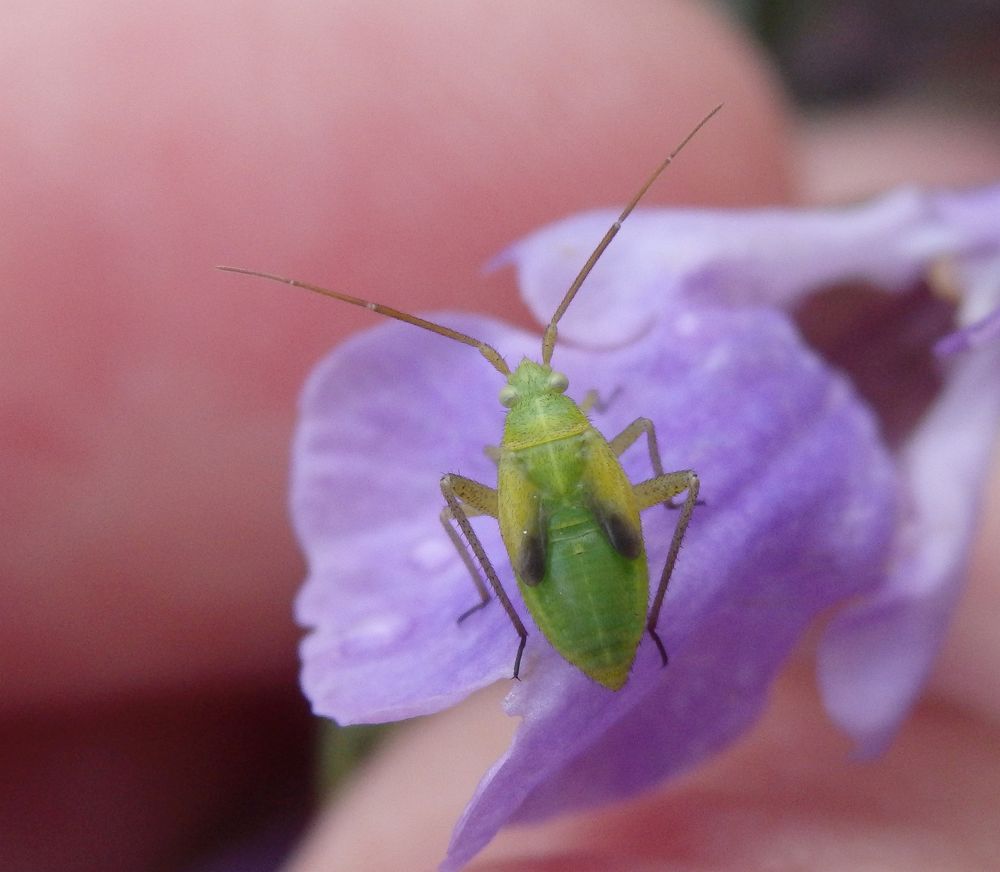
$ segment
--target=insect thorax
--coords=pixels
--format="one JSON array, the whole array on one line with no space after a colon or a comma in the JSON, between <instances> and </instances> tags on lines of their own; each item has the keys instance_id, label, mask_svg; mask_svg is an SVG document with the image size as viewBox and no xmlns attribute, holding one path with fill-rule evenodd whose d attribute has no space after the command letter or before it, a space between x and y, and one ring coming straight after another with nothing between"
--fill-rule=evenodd
<instances>
[{"instance_id":1,"label":"insect thorax","mask_svg":"<svg viewBox=\"0 0 1000 872\"><path fill-rule=\"evenodd\" d=\"M563 393L567 386L566 377L545 365L524 358L511 375L501 395L501 400L508 408L504 429L503 447L510 450L519 450L582 433L589 428L589 422L575 402Z\"/></svg>"}]
</instances>

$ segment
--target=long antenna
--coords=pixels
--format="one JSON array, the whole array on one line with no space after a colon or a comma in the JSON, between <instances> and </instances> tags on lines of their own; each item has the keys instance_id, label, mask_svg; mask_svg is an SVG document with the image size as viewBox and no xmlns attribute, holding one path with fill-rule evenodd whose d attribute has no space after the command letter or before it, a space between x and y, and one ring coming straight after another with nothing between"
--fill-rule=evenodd
<instances>
[{"instance_id":1,"label":"long antenna","mask_svg":"<svg viewBox=\"0 0 1000 872\"><path fill-rule=\"evenodd\" d=\"M719 104L700 121L683 140L652 173L608 230L573 281L546 328L543 336L542 361L547 366L550 362L557 336L557 324L572 302L581 286L621 227L623 223L656 180L690 141L722 108L723 104Z\"/></svg>"},{"instance_id":2,"label":"long antenna","mask_svg":"<svg viewBox=\"0 0 1000 872\"><path fill-rule=\"evenodd\" d=\"M293 279L248 269L226 266L217 266L219 270L261 278L301 288L384 315L391 318L416 326L476 348L503 376L510 375L510 369L503 357L491 346L466 334L387 306Z\"/></svg>"}]
</instances>

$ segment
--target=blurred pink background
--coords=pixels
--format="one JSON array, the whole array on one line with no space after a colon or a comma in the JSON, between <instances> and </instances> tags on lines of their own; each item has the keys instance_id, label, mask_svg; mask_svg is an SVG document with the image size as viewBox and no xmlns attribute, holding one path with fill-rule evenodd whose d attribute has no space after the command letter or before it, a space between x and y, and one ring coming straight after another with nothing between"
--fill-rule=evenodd
<instances>
[{"instance_id":1,"label":"blurred pink background","mask_svg":"<svg viewBox=\"0 0 1000 872\"><path fill-rule=\"evenodd\" d=\"M962 103L884 92L878 108L834 107L804 122L760 47L721 12L690 2L487 4L62 2L7 7L1 29L0 240L0 491L2 603L0 617L0 870L180 869L229 842L278 829L251 868L272 868L312 801L313 725L296 685L297 639L290 606L303 570L286 518L286 469L297 391L311 364L346 333L374 323L367 313L212 270L219 262L285 273L410 309L464 308L529 323L507 273L483 278L479 269L501 247L543 223L584 208L622 202L666 149L720 99L727 109L653 192L648 202L741 205L849 197L906 179L986 180L1000 169L995 129L974 95Z\"/></svg>"}]
</instances>

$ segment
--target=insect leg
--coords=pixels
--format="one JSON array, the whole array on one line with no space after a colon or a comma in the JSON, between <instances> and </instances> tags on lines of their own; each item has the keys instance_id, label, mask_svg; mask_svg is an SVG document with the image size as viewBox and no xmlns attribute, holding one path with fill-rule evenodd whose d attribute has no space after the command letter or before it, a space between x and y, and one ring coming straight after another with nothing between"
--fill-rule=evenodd
<instances>
[{"instance_id":1,"label":"insect leg","mask_svg":"<svg viewBox=\"0 0 1000 872\"><path fill-rule=\"evenodd\" d=\"M647 630L658 648L663 664L667 663L667 654L662 642L656 631L656 627L668 584L674 568L683 538L695 506L698 502L699 478L693 471L686 470L661 475L634 486L634 491L641 511L658 503L672 505L671 498L685 491L687 495L684 499L659 582L647 620Z\"/></svg>"},{"instance_id":2,"label":"insect leg","mask_svg":"<svg viewBox=\"0 0 1000 872\"><path fill-rule=\"evenodd\" d=\"M641 417L635 420L609 442L611 448L615 455L619 456L633 444L643 432L647 437L647 446L651 464L656 477L664 476L664 472L653 423L649 418ZM678 508L670 498L663 503L667 509L674 509Z\"/></svg>"},{"instance_id":3,"label":"insect leg","mask_svg":"<svg viewBox=\"0 0 1000 872\"><path fill-rule=\"evenodd\" d=\"M459 624L471 614L486 605L490 600L490 594L485 584L468 548L452 524L455 516L450 507L446 505L442 509L439 516L440 521L446 533L466 567L475 586L480 595L481 601L461 614L458 619ZM470 507L466 511L467 517L483 515L481 512Z\"/></svg>"},{"instance_id":4,"label":"insect leg","mask_svg":"<svg viewBox=\"0 0 1000 872\"><path fill-rule=\"evenodd\" d=\"M647 437L647 446L652 468L656 477L662 477L664 472L653 422L649 418L641 417L634 421L615 437L608 442L615 455L619 456L633 444L644 431ZM676 503L669 498L663 501L665 508L675 510L681 508L681 504Z\"/></svg>"},{"instance_id":5,"label":"insect leg","mask_svg":"<svg viewBox=\"0 0 1000 872\"><path fill-rule=\"evenodd\" d=\"M441 480L440 487L447 504L446 510L442 512L442 521L471 573L482 598L480 603L458 617L460 621L489 602L489 592L484 585L468 552L457 533L449 521L454 518L489 582L520 638L514 664L513 677L518 679L520 665L527 638L527 632L522 621L517 614L468 518L468 514L461 504L469 505L475 514L484 514L494 517L498 515L497 494L495 490L465 477L447 473Z\"/></svg>"},{"instance_id":6,"label":"insect leg","mask_svg":"<svg viewBox=\"0 0 1000 872\"><path fill-rule=\"evenodd\" d=\"M453 494L462 505L466 517L486 515L496 517L498 512L496 491L471 479L456 475L447 476ZM490 594L474 561L470 550L452 524L452 520L456 520L456 516L450 504L442 508L440 516L441 523L464 563L480 595L480 602L462 614L458 619L459 623L471 614L486 605L490 600ZM445 483L442 479L442 490Z\"/></svg>"},{"instance_id":7,"label":"insect leg","mask_svg":"<svg viewBox=\"0 0 1000 872\"><path fill-rule=\"evenodd\" d=\"M592 388L587 391L579 405L580 409L586 414L591 409L595 409L599 412L603 412L607 410L621 391L621 387L619 385L606 400L602 400L597 390Z\"/></svg>"},{"instance_id":8,"label":"insect leg","mask_svg":"<svg viewBox=\"0 0 1000 872\"><path fill-rule=\"evenodd\" d=\"M615 455L619 456L633 444L644 431L647 435L647 441L651 462L656 476L663 476L663 471L653 423L649 418L641 417L636 419L615 437L608 442Z\"/></svg>"}]
</instances>

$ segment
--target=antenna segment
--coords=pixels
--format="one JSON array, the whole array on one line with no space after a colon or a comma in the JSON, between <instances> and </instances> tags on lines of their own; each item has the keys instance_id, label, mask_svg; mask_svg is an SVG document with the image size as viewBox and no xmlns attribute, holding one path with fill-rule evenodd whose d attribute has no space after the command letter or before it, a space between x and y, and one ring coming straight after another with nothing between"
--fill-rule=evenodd
<instances>
[{"instance_id":1,"label":"antenna segment","mask_svg":"<svg viewBox=\"0 0 1000 872\"><path fill-rule=\"evenodd\" d=\"M557 324L572 302L581 286L620 229L623 223L656 180L691 140L721 109L723 104L719 104L701 120L681 142L652 173L608 230L589 257L569 288L553 315L543 334L542 361L547 366L550 362L557 336Z\"/></svg>"},{"instance_id":2,"label":"antenna segment","mask_svg":"<svg viewBox=\"0 0 1000 872\"><path fill-rule=\"evenodd\" d=\"M493 347L470 336L453 329L375 302L369 301L298 280L253 270L227 266L217 266L219 270L261 278L290 285L360 307L415 326L474 347L487 359L495 369L505 376L510 375L510 368L502 356Z\"/></svg>"}]
</instances>

